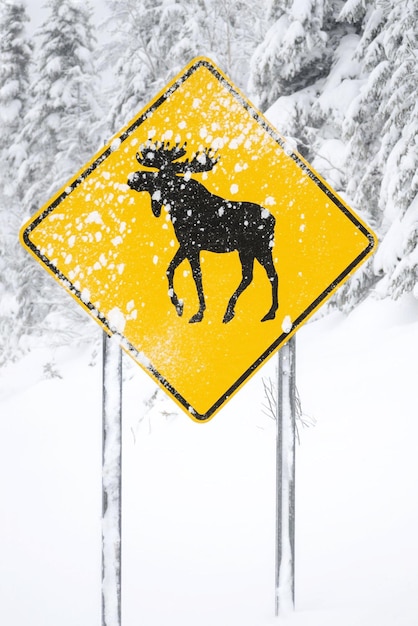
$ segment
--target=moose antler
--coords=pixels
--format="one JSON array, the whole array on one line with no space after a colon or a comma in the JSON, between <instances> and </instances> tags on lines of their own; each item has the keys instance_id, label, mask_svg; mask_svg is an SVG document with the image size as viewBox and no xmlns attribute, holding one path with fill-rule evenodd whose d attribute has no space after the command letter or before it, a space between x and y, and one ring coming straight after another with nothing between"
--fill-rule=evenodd
<instances>
[{"instance_id":1,"label":"moose antler","mask_svg":"<svg viewBox=\"0 0 418 626\"><path fill-rule=\"evenodd\" d=\"M138 162L145 167L150 167L162 170L168 167L176 174L195 173L206 172L212 170L221 157L211 148L205 148L194 153L191 159L181 162L175 162L186 154L186 143L182 144L178 143L171 147L169 142L152 142L149 138L140 148L136 155Z\"/></svg>"},{"instance_id":2,"label":"moose antler","mask_svg":"<svg viewBox=\"0 0 418 626\"><path fill-rule=\"evenodd\" d=\"M145 167L151 167L159 169L163 169L169 165L174 161L182 157L186 154L186 142L181 147L179 143L177 143L171 148L169 142L152 142L151 140L147 140L140 148L136 155L138 162Z\"/></svg>"},{"instance_id":3,"label":"moose antler","mask_svg":"<svg viewBox=\"0 0 418 626\"><path fill-rule=\"evenodd\" d=\"M211 148L204 148L203 151L199 151L193 155L192 159L189 159L181 163L175 163L176 172L186 173L184 172L198 173L211 171L220 159L219 154L217 157L217 151L215 151Z\"/></svg>"}]
</instances>

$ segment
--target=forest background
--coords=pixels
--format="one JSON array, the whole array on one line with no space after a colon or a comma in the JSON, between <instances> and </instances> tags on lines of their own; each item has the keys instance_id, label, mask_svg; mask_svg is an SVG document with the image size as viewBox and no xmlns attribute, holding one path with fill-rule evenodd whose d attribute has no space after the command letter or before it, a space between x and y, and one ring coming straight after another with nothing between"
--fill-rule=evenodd
<instances>
[{"instance_id":1,"label":"forest background","mask_svg":"<svg viewBox=\"0 0 418 626\"><path fill-rule=\"evenodd\" d=\"M22 222L34 212L116 132L128 121L193 57L203 55L211 57L285 136L292 139L297 149L377 233L381 244L376 254L334 297L329 306L348 311L366 297L395 298L408 291L418 296L418 102L416 97L418 44L417 40L418 8L414 0L105 0L105 11L74 0L46 0L35 29L31 23L27 4L19 0L5 0L0 8L0 364L17 358L41 342L59 345L84 341L85 316L19 246L17 234Z\"/></svg>"}]
</instances>

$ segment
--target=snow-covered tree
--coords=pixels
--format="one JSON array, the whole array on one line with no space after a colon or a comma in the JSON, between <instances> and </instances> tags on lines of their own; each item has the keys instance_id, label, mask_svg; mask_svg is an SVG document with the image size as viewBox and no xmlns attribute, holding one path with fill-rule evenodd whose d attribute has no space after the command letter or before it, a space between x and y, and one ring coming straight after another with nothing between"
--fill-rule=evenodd
<instances>
[{"instance_id":1,"label":"snow-covered tree","mask_svg":"<svg viewBox=\"0 0 418 626\"><path fill-rule=\"evenodd\" d=\"M107 0L112 15L109 21L113 45L104 49L109 63L115 62L115 70L116 80L113 105L109 117L109 125L111 132L115 132L137 112L149 99L151 95L158 92L170 77L170 69L178 63L178 54L174 48L181 35L185 20L185 11L181 3L174 0L168 3L163 0L144 0L139 3L134 0Z\"/></svg>"},{"instance_id":2,"label":"snow-covered tree","mask_svg":"<svg viewBox=\"0 0 418 626\"><path fill-rule=\"evenodd\" d=\"M185 0L184 4L187 8L188 17L184 27L182 45L189 56L188 61L194 56L206 55L217 63L238 86L246 90L249 74L249 62L256 47L262 40L266 26L266 10L264 0Z\"/></svg>"},{"instance_id":3,"label":"snow-covered tree","mask_svg":"<svg viewBox=\"0 0 418 626\"><path fill-rule=\"evenodd\" d=\"M2 174L4 182L3 191L12 192L13 187L10 175L23 156L16 141L17 135L21 127L22 119L27 111L29 86L29 69L32 50L26 31L26 24L29 20L24 4L18 0L9 0L0 8L0 124L1 128L0 139L0 157L2 165Z\"/></svg>"},{"instance_id":4,"label":"snow-covered tree","mask_svg":"<svg viewBox=\"0 0 418 626\"><path fill-rule=\"evenodd\" d=\"M87 2L82 3L77 0L48 0L45 6L50 12L36 34L37 43L35 72L31 90L32 106L26 117L22 135L27 143L27 153L19 171L21 183L26 189L25 205L28 210L36 209L72 174L91 156L100 144L100 137L91 137L91 131L99 117L97 78L93 60L93 53L96 40L91 21L92 11Z\"/></svg>"},{"instance_id":5,"label":"snow-covered tree","mask_svg":"<svg viewBox=\"0 0 418 626\"><path fill-rule=\"evenodd\" d=\"M396 297L407 291L417 291L418 275L417 245L418 241L417 184L418 159L417 88L418 29L417 24L418 13L415 1L401 0L395 4L386 0L375 1L367 0L363 12L352 9L355 16L363 16L361 36L355 55L362 67L362 88L348 109L343 127L343 138L348 141L347 173L348 177L347 191L355 206L365 211L366 216L376 229L381 239L381 244L374 258L339 297L354 303L360 294L368 293L366 288L380 280L377 290L381 295Z\"/></svg>"},{"instance_id":6,"label":"snow-covered tree","mask_svg":"<svg viewBox=\"0 0 418 626\"><path fill-rule=\"evenodd\" d=\"M101 144L101 138L90 134L99 116L97 81L93 60L95 38L91 21L92 12L87 3L74 0L48 0L45 6L48 10L47 17L35 35L35 60L30 93L31 105L26 113L18 139L19 145L24 147L25 154L16 173L21 193L20 221L37 209L90 158ZM19 328L14 330L24 336L45 333L45 317L59 308L64 316L78 315L77 308L47 274L23 250L16 256L15 269L18 275Z\"/></svg>"},{"instance_id":7,"label":"snow-covered tree","mask_svg":"<svg viewBox=\"0 0 418 626\"><path fill-rule=\"evenodd\" d=\"M283 134L294 137L299 149L338 191L347 197L348 202L366 218L383 241L377 253L333 299L341 307L351 306L365 295L380 277L384 277L379 286L381 293L396 296L406 290L417 289L418 277L418 234L416 204L418 177L416 70L417 51L418 12L415 0L345 0L271 0L269 14L272 25L263 42L258 46L251 63L251 87L258 91L260 106L269 107L267 114Z\"/></svg>"},{"instance_id":8,"label":"snow-covered tree","mask_svg":"<svg viewBox=\"0 0 418 626\"><path fill-rule=\"evenodd\" d=\"M115 82L113 86L114 102L109 118L110 132L115 132L144 106L178 72L196 56L207 56L217 63L238 85L244 87L247 80L249 59L261 36L264 13L262 0L143 0L139 3L135 0L106 0L111 12L109 26L113 43L105 49L106 64L114 67Z\"/></svg>"},{"instance_id":9,"label":"snow-covered tree","mask_svg":"<svg viewBox=\"0 0 418 626\"><path fill-rule=\"evenodd\" d=\"M387 288L389 295L396 297L407 291L415 290L418 283L418 111L417 95L418 75L417 67L418 51L418 10L415 2L411 0L403 0L393 5L387 2L382 3L387 16L386 27L379 38L379 44L383 47L389 67L384 70L386 78L383 98L379 108L379 117L383 123L381 130L381 143L371 166L381 174L381 183L378 206L381 216L380 232L385 238L381 249L376 256L375 267L378 273L386 275Z\"/></svg>"},{"instance_id":10,"label":"snow-covered tree","mask_svg":"<svg viewBox=\"0 0 418 626\"><path fill-rule=\"evenodd\" d=\"M340 21L345 21L352 24L358 25L360 31L365 16L368 9L372 4L374 0L345 0L344 4L340 11L339 18Z\"/></svg>"},{"instance_id":11,"label":"snow-covered tree","mask_svg":"<svg viewBox=\"0 0 418 626\"><path fill-rule=\"evenodd\" d=\"M354 27L338 19L343 3L339 0L271 0L269 11L270 28L251 59L250 92L262 110L272 108L274 120L280 132L289 137L293 137L300 152L311 161L318 149L318 136L320 144L321 127L327 126L327 138L332 139L341 133L330 128L333 122L330 113L334 108L329 106L330 97L324 94L320 101L321 94L335 90L344 77L344 69L340 66L350 44L346 38L354 33Z\"/></svg>"},{"instance_id":12,"label":"snow-covered tree","mask_svg":"<svg viewBox=\"0 0 418 626\"><path fill-rule=\"evenodd\" d=\"M0 179L0 352L0 361L16 352L17 336L14 330L19 309L16 293L19 279L15 259L22 256L17 240L17 233L19 225L19 210L20 190L16 180L16 171L24 154L24 148L18 140L23 118L28 109L29 71L32 49L26 30L26 25L29 20L24 4L18 0L9 0L0 6Z\"/></svg>"},{"instance_id":13,"label":"snow-covered tree","mask_svg":"<svg viewBox=\"0 0 418 626\"><path fill-rule=\"evenodd\" d=\"M386 99L385 92L390 69L388 60L384 50L379 41L380 37L384 31L386 19L380 5L371 8L363 28L363 32L353 56L360 61L362 69L362 86L358 95L347 109L342 130L344 138L349 140L349 149L347 165L349 176L349 182L347 190L357 206L364 206L370 219L377 225L380 221L379 217L378 202L381 179L375 160L375 156L380 147L381 137L381 131L384 121L382 117L384 109L381 105Z\"/></svg>"},{"instance_id":14,"label":"snow-covered tree","mask_svg":"<svg viewBox=\"0 0 418 626\"><path fill-rule=\"evenodd\" d=\"M273 0L270 5L268 18L271 25L263 41L256 50L251 63L251 90L258 94L260 108L265 109L273 103L279 96L288 95L312 84L327 73L330 63L330 56L327 44L327 35L324 29L324 0Z\"/></svg>"}]
</instances>

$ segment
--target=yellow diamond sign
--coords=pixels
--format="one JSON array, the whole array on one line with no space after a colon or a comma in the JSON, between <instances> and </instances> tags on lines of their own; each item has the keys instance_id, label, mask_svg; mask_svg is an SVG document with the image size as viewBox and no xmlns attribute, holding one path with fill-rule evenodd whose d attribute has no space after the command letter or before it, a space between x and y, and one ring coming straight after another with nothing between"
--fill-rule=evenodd
<instances>
[{"instance_id":1,"label":"yellow diamond sign","mask_svg":"<svg viewBox=\"0 0 418 626\"><path fill-rule=\"evenodd\" d=\"M154 378L195 421L208 420L373 251L376 237L315 171L297 154L210 60L199 57L188 66L21 229L21 242L109 334L117 334L124 349Z\"/></svg>"}]
</instances>

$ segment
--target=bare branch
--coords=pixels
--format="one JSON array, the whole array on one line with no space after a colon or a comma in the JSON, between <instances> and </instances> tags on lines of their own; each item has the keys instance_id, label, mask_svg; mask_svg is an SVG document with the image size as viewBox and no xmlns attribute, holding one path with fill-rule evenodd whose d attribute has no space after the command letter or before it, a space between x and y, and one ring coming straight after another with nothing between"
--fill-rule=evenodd
<instances>
[{"instance_id":1,"label":"bare branch","mask_svg":"<svg viewBox=\"0 0 418 626\"><path fill-rule=\"evenodd\" d=\"M264 390L265 400L266 402L262 405L264 414L274 421L277 421L277 388L271 378L266 379L262 379ZM299 444L300 444L300 427L307 428L316 424L316 419L303 413L299 391L296 389L295 423L296 437Z\"/></svg>"}]
</instances>

